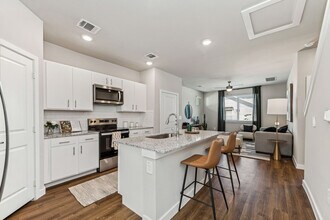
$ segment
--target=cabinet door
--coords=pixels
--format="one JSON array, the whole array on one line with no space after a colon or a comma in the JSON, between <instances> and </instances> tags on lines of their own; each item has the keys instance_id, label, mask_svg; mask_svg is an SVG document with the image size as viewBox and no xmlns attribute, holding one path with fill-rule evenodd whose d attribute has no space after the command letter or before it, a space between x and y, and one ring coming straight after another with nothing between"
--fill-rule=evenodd
<instances>
[{"instance_id":1,"label":"cabinet door","mask_svg":"<svg viewBox=\"0 0 330 220\"><path fill-rule=\"evenodd\" d=\"M121 109L121 111L127 111L125 112L135 111L135 107L134 102L135 104L134 97L134 82L127 80L123 80L123 86L124 100L124 104L120 107Z\"/></svg>"},{"instance_id":2,"label":"cabinet door","mask_svg":"<svg viewBox=\"0 0 330 220\"><path fill-rule=\"evenodd\" d=\"M100 73L93 72L92 75L92 84L95 84L108 86L109 84L109 82L108 75Z\"/></svg>"},{"instance_id":3,"label":"cabinet door","mask_svg":"<svg viewBox=\"0 0 330 220\"><path fill-rule=\"evenodd\" d=\"M141 112L145 112L146 110L146 85L138 83L135 83L135 111Z\"/></svg>"},{"instance_id":4,"label":"cabinet door","mask_svg":"<svg viewBox=\"0 0 330 220\"><path fill-rule=\"evenodd\" d=\"M73 108L72 97L72 67L52 62L46 61L45 64L45 83L46 109L63 110L67 110Z\"/></svg>"},{"instance_id":5,"label":"cabinet door","mask_svg":"<svg viewBox=\"0 0 330 220\"><path fill-rule=\"evenodd\" d=\"M78 154L76 147L78 146L75 144L69 144L67 145L63 145L55 146L51 148L51 180L53 181L61 179L72 176L78 174Z\"/></svg>"},{"instance_id":6,"label":"cabinet door","mask_svg":"<svg viewBox=\"0 0 330 220\"><path fill-rule=\"evenodd\" d=\"M73 109L75 110L79 110L92 111L93 109L93 101L92 96L93 98L93 92L91 79L92 77L91 72L83 69L73 68Z\"/></svg>"},{"instance_id":7,"label":"cabinet door","mask_svg":"<svg viewBox=\"0 0 330 220\"><path fill-rule=\"evenodd\" d=\"M93 141L95 142L90 142L80 143L79 146L79 173L85 172L88 171L95 169L99 167L99 147L98 142L97 142Z\"/></svg>"},{"instance_id":8,"label":"cabinet door","mask_svg":"<svg viewBox=\"0 0 330 220\"><path fill-rule=\"evenodd\" d=\"M111 76L109 76L109 82L110 86L118 88L121 88L122 90L123 86L123 80L119 78Z\"/></svg>"}]
</instances>

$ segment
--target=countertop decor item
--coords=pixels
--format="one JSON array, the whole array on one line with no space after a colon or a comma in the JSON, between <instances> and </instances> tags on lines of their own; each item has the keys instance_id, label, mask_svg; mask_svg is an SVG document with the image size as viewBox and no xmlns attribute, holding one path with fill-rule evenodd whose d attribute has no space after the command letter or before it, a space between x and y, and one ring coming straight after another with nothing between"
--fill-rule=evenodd
<instances>
[{"instance_id":1,"label":"countertop decor item","mask_svg":"<svg viewBox=\"0 0 330 220\"><path fill-rule=\"evenodd\" d=\"M58 126L57 122L53 121L47 121L44 125L44 126L47 130L47 135L53 134L54 133L54 129L58 128Z\"/></svg>"},{"instance_id":2,"label":"countertop decor item","mask_svg":"<svg viewBox=\"0 0 330 220\"><path fill-rule=\"evenodd\" d=\"M82 130L81 126L80 121L70 121L72 129L72 132L81 132Z\"/></svg>"},{"instance_id":3,"label":"countertop decor item","mask_svg":"<svg viewBox=\"0 0 330 220\"><path fill-rule=\"evenodd\" d=\"M197 134L201 133L197 130L198 131L185 131L186 134Z\"/></svg>"},{"instance_id":4,"label":"countertop decor item","mask_svg":"<svg viewBox=\"0 0 330 220\"><path fill-rule=\"evenodd\" d=\"M71 123L70 121L60 121L60 127L61 133L70 133L72 132L72 128Z\"/></svg>"},{"instance_id":5,"label":"countertop decor item","mask_svg":"<svg viewBox=\"0 0 330 220\"><path fill-rule=\"evenodd\" d=\"M185 116L187 119L191 119L192 118L193 110L193 109L189 102L188 103L185 107L184 112L185 112Z\"/></svg>"}]
</instances>

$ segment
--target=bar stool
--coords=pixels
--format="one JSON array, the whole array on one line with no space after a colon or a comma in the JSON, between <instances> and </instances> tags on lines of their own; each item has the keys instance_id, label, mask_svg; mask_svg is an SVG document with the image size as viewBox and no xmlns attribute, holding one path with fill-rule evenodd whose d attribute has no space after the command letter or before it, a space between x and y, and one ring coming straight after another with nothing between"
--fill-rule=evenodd
<instances>
[{"instance_id":1,"label":"bar stool","mask_svg":"<svg viewBox=\"0 0 330 220\"><path fill-rule=\"evenodd\" d=\"M186 165L184 178L182 187L180 200L179 207L179 211L181 210L181 206L183 197L184 196L206 205L212 207L214 220L216 218L215 206L214 201L213 190L217 191L222 192L225 202L228 211L228 206L222 183L220 177L217 166L220 160L221 151L221 147L224 143L223 139L213 140L208 155L194 155L180 162L185 165ZM184 194L184 191L194 183L194 197L196 193L196 182L210 188L211 205L197 199ZM199 168L205 170L208 176L209 180L209 186L200 182L196 180L197 178L197 169ZM195 180L186 187L185 188L187 174L189 166L195 167ZM210 170L214 168L216 169L217 176L220 184L221 190L217 189L212 186L212 182Z\"/></svg>"},{"instance_id":2,"label":"bar stool","mask_svg":"<svg viewBox=\"0 0 330 220\"><path fill-rule=\"evenodd\" d=\"M232 172L235 172L236 174L239 185L240 185L240 181L237 170L235 162L232 154L235 149L236 143L236 138L237 132L231 132L227 141L227 144L221 147L221 153L226 155L227 159L228 168L219 166L216 167L220 167L219 168L228 170L229 172L230 177L220 175L220 177L226 178L231 180L232 189L234 196L235 194L235 193L233 181ZM231 169L230 161L229 159L229 155L231 158L234 166L234 170ZM207 151L211 149L209 148L205 149L207 150ZM206 177L207 173L206 175L205 173L205 179ZM213 174L214 176L214 171Z\"/></svg>"}]
</instances>

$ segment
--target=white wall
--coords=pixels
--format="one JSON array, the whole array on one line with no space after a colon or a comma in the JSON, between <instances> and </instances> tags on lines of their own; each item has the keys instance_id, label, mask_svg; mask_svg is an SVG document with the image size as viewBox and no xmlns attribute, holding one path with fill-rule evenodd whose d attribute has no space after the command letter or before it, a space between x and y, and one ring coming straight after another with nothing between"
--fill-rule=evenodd
<instances>
[{"instance_id":1,"label":"white wall","mask_svg":"<svg viewBox=\"0 0 330 220\"><path fill-rule=\"evenodd\" d=\"M288 122L289 128L292 133L294 138L293 147L293 157L294 161L299 168L303 168L305 161L305 139L304 141L305 133L305 122L304 109L306 94L306 77L311 74L315 58L316 49L314 47L313 49L303 50L299 52L295 55L294 63L287 83L287 88L289 89L290 84L293 83L293 122Z\"/></svg>"},{"instance_id":2,"label":"white wall","mask_svg":"<svg viewBox=\"0 0 330 220\"><path fill-rule=\"evenodd\" d=\"M197 117L198 115L200 123L203 122L204 106L204 96L203 92L198 91L187 87L182 87L182 109L181 113L183 121L184 122L191 122L191 120L186 118L184 113L184 109L185 107L188 103L189 102L193 109L193 117ZM196 97L199 97L199 105L196 104Z\"/></svg>"},{"instance_id":3,"label":"white wall","mask_svg":"<svg viewBox=\"0 0 330 220\"><path fill-rule=\"evenodd\" d=\"M147 103L154 103L153 106L148 104L148 111L149 110L154 112L154 131L159 133L160 129L160 90L164 90L179 94L179 99L181 101L182 93L182 80L181 78L156 68L152 68L152 69L141 72L141 82L147 84L147 88L154 92L154 95L148 93L147 99ZM179 101L179 112L182 112L181 102ZM149 108L154 108L150 110Z\"/></svg>"},{"instance_id":4,"label":"white wall","mask_svg":"<svg viewBox=\"0 0 330 220\"><path fill-rule=\"evenodd\" d=\"M277 98L286 98L286 94L287 88L286 83L279 83L281 84L276 84L261 86L261 126L263 127L267 127L274 126L275 124L276 116L272 115L267 115L267 101L268 99ZM279 116L280 127L287 124L286 116Z\"/></svg>"},{"instance_id":5,"label":"white wall","mask_svg":"<svg viewBox=\"0 0 330 220\"><path fill-rule=\"evenodd\" d=\"M40 92L39 103L40 101L39 117L40 123L39 128L42 134L43 132L43 83L43 64L42 66L43 58L43 22L36 16L18 0L0 0L0 38L5 40L11 43L24 50L33 54L39 58L39 88ZM43 136L41 135L40 139L41 155L40 162L41 166L40 174L41 178L40 185L43 186Z\"/></svg>"},{"instance_id":6,"label":"white wall","mask_svg":"<svg viewBox=\"0 0 330 220\"><path fill-rule=\"evenodd\" d=\"M218 128L218 92L216 91L214 92L210 92L204 93L204 112L206 116L207 130L217 130Z\"/></svg>"},{"instance_id":7,"label":"white wall","mask_svg":"<svg viewBox=\"0 0 330 220\"><path fill-rule=\"evenodd\" d=\"M309 194L310 200L315 207L314 210L318 219L330 219L330 205L329 201L330 179L329 169L330 165L330 161L329 157L330 153L330 123L325 121L323 117L325 111L330 109L330 89L329 84L330 80L330 76L329 72L330 68L330 6L329 2L328 2L319 42L315 58L316 64L313 68L312 74L317 73L306 117L305 134L305 168L304 185L307 193ZM315 116L316 124L315 128L312 125L312 120Z\"/></svg>"},{"instance_id":8,"label":"white wall","mask_svg":"<svg viewBox=\"0 0 330 220\"><path fill-rule=\"evenodd\" d=\"M98 72L114 76L121 78L130 80L140 82L140 73L134 70L108 62L89 56L82 54L48 42L44 42L44 59L69 65L85 69L96 72Z\"/></svg>"}]
</instances>

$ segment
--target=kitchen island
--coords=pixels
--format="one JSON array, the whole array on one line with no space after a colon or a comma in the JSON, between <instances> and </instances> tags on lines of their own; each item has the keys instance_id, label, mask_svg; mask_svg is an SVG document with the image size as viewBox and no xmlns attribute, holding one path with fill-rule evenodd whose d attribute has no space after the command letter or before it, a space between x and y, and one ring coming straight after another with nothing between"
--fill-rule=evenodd
<instances>
[{"instance_id":1,"label":"kitchen island","mask_svg":"<svg viewBox=\"0 0 330 220\"><path fill-rule=\"evenodd\" d=\"M118 191L122 196L122 203L144 219L171 219L178 211L180 196L184 174L184 166L179 163L194 154L206 154L205 150L217 136L220 132L212 131L200 131L200 134L185 134L177 136L159 139L144 137L138 137L123 139L119 141L118 182ZM187 186L194 178L194 170L190 169L187 176ZM197 179L203 181L205 172L199 170ZM186 194L193 196L193 186L187 189ZM183 206L187 203L189 199L184 197ZM201 185L197 184L197 191L201 189Z\"/></svg>"}]
</instances>

